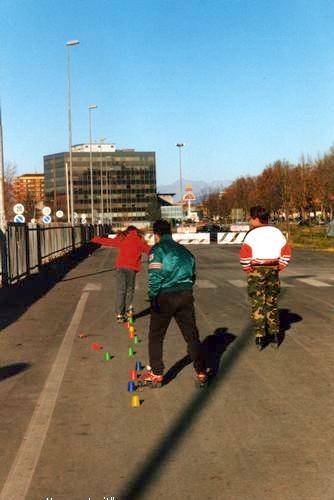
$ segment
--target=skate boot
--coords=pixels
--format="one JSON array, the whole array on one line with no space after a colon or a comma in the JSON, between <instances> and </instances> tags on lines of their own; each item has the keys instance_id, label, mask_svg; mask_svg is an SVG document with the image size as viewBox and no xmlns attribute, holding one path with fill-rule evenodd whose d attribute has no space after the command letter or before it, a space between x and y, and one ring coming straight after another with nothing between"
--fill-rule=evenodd
<instances>
[{"instance_id":1,"label":"skate boot","mask_svg":"<svg viewBox=\"0 0 334 500\"><path fill-rule=\"evenodd\" d=\"M124 314L120 313L116 314L116 319L118 323L124 323L126 319Z\"/></svg>"},{"instance_id":2,"label":"skate boot","mask_svg":"<svg viewBox=\"0 0 334 500\"><path fill-rule=\"evenodd\" d=\"M154 374L152 370L148 368L148 371L140 376L138 380L138 387L142 387L159 388L162 386L163 380L163 375L158 375Z\"/></svg>"},{"instance_id":3,"label":"skate boot","mask_svg":"<svg viewBox=\"0 0 334 500\"><path fill-rule=\"evenodd\" d=\"M127 321L132 322L133 322L134 309L132 305L131 304L128 308L126 315L126 317Z\"/></svg>"},{"instance_id":4,"label":"skate boot","mask_svg":"<svg viewBox=\"0 0 334 500\"><path fill-rule=\"evenodd\" d=\"M258 350L261 351L265 346L266 345L265 336L261 335L256 335L255 340L255 344Z\"/></svg>"},{"instance_id":5,"label":"skate boot","mask_svg":"<svg viewBox=\"0 0 334 500\"><path fill-rule=\"evenodd\" d=\"M280 343L279 333L277 332L274 333L269 335L270 343L271 347L275 349L277 349L279 347Z\"/></svg>"},{"instance_id":6,"label":"skate boot","mask_svg":"<svg viewBox=\"0 0 334 500\"><path fill-rule=\"evenodd\" d=\"M198 372L200 373L196 373L195 382L195 387L200 388L207 386L209 379L209 373L207 372Z\"/></svg>"}]
</instances>

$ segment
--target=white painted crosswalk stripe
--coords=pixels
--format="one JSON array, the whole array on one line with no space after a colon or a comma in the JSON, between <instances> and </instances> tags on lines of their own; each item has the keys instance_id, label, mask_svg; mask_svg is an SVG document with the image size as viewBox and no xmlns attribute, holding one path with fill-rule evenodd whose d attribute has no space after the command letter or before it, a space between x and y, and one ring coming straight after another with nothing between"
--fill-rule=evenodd
<instances>
[{"instance_id":1,"label":"white painted crosswalk stripe","mask_svg":"<svg viewBox=\"0 0 334 500\"><path fill-rule=\"evenodd\" d=\"M247 287L247 282L245 280L241 280L241 279L239 280L228 280L228 282L234 286L238 287L239 288L243 288Z\"/></svg>"},{"instance_id":2,"label":"white painted crosswalk stripe","mask_svg":"<svg viewBox=\"0 0 334 500\"><path fill-rule=\"evenodd\" d=\"M199 288L217 288L217 285L208 280L202 279L197 279L196 282L196 286Z\"/></svg>"},{"instance_id":3,"label":"white painted crosswalk stripe","mask_svg":"<svg viewBox=\"0 0 334 500\"><path fill-rule=\"evenodd\" d=\"M247 286L247 281L243 280L239 279L241 280L228 280L229 283L239 288L246 288ZM294 287L296 285L289 284L285 282L281 282L281 287L284 288L290 287Z\"/></svg>"},{"instance_id":4,"label":"white painted crosswalk stripe","mask_svg":"<svg viewBox=\"0 0 334 500\"><path fill-rule=\"evenodd\" d=\"M311 286L318 287L331 287L332 285L321 281L313 278L299 278L296 280L302 282Z\"/></svg>"}]
</instances>

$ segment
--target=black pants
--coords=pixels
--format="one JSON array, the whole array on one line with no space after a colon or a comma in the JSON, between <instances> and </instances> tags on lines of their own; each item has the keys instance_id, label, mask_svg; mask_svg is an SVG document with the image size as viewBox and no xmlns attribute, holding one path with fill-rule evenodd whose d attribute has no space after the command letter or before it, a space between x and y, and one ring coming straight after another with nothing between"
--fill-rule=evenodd
<instances>
[{"instance_id":1,"label":"black pants","mask_svg":"<svg viewBox=\"0 0 334 500\"><path fill-rule=\"evenodd\" d=\"M164 367L163 360L163 343L165 335L171 320L174 317L181 331L188 348L188 352L193 362L196 373L205 371L205 366L201 344L195 318L194 301L192 290L185 290L187 291L164 293L160 294L158 300L160 307L160 312L151 312L149 335L149 355L150 365L154 373L158 375L163 374Z\"/></svg>"}]
</instances>

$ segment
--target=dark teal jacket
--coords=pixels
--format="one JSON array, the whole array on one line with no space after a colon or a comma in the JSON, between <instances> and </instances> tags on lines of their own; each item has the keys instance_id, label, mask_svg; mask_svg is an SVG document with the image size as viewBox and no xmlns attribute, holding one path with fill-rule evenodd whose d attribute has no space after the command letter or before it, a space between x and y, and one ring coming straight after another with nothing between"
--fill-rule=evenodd
<instances>
[{"instance_id":1,"label":"dark teal jacket","mask_svg":"<svg viewBox=\"0 0 334 500\"><path fill-rule=\"evenodd\" d=\"M191 252L179 243L174 242L171 235L163 235L159 243L155 244L152 248L149 255L149 298L152 299L160 293L182 291L187 289L191 289L195 281L195 259Z\"/></svg>"}]
</instances>

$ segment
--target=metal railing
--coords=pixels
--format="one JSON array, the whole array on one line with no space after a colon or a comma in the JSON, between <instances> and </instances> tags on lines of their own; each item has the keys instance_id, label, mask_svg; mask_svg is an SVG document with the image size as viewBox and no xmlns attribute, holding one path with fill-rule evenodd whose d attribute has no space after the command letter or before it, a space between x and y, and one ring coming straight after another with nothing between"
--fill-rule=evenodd
<instances>
[{"instance_id":1,"label":"metal railing","mask_svg":"<svg viewBox=\"0 0 334 500\"><path fill-rule=\"evenodd\" d=\"M43 266L64 256L88 244L91 239L94 235L106 234L111 231L111 225L78 225L74 226L59 224L50 224L46 225L32 224L21 224L9 223L5 234L0 232L0 245L1 257L0 261L1 271L1 280L2 286L10 285L28 276L33 273L39 272Z\"/></svg>"}]
</instances>

